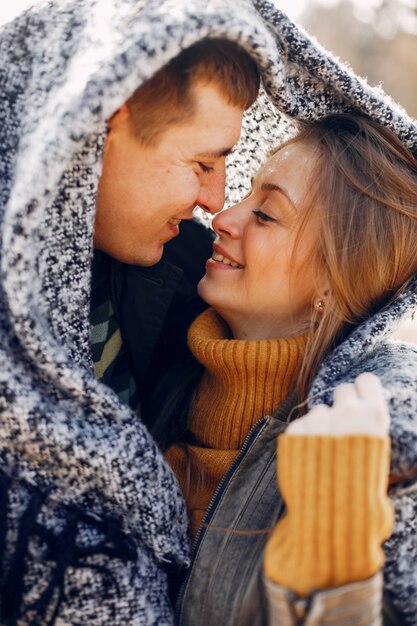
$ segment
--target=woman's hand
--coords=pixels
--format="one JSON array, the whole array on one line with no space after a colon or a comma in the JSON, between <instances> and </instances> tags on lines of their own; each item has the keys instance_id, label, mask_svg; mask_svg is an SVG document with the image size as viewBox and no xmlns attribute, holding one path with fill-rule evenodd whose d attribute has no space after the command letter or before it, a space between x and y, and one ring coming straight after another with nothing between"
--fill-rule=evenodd
<instances>
[{"instance_id":1,"label":"woman's hand","mask_svg":"<svg viewBox=\"0 0 417 626\"><path fill-rule=\"evenodd\" d=\"M387 436L389 431L389 414L381 383L378 377L370 373L364 373L357 377L354 383L347 383L339 385L334 392L334 401L332 407L322 404L316 406L307 414L291 423L286 430L286 434L293 435L343 436L350 435L365 435L383 438Z\"/></svg>"}]
</instances>

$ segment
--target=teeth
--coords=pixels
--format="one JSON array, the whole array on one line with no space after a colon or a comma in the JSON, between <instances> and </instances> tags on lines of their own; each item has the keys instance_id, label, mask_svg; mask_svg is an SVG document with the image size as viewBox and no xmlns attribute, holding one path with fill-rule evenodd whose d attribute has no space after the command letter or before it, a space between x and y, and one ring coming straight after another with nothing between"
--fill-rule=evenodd
<instances>
[{"instance_id":1,"label":"teeth","mask_svg":"<svg viewBox=\"0 0 417 626\"><path fill-rule=\"evenodd\" d=\"M175 226L179 225L181 221L181 219L173 218L168 221L168 223L169 223Z\"/></svg>"},{"instance_id":2,"label":"teeth","mask_svg":"<svg viewBox=\"0 0 417 626\"><path fill-rule=\"evenodd\" d=\"M220 254L214 251L212 257L215 261L219 262L232 266L232 267L241 269L244 267Z\"/></svg>"}]
</instances>

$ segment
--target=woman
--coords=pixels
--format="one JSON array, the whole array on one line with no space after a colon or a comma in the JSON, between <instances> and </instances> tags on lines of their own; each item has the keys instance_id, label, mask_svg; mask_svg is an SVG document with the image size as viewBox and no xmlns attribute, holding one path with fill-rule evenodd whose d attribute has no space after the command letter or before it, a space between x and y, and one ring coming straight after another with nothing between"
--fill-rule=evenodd
<instances>
[{"instance_id":1,"label":"woman","mask_svg":"<svg viewBox=\"0 0 417 626\"><path fill-rule=\"evenodd\" d=\"M254 177L250 194L239 204L217 215L212 222L217 238L198 292L211 307L199 316L188 331L188 346L202 370L180 426L175 422L167 455L186 497L195 544L195 561L179 599L180 624L295 624L295 615L309 624L378 624L382 614L381 570L384 559L381 547L393 528L393 508L386 494L389 463L388 407L392 422L391 494L397 505L398 525L386 547L384 615L396 615L394 623L415 624L414 567L410 565L417 554L413 527L406 528L402 515L410 504L403 497L414 488L415 439L404 446L403 421L415 424L417 351L414 347L391 343L384 338L384 318L398 314L399 303L407 292L415 293L417 266L417 161L392 132L367 117L348 114L330 116L312 125L302 127L297 136L280 147ZM170 407L174 418L183 399L171 374L162 397L170 384L177 399ZM278 492L273 484L276 435L282 433L290 421L286 433L278 438ZM266 612L265 593L269 600L269 616Z\"/></svg>"}]
</instances>

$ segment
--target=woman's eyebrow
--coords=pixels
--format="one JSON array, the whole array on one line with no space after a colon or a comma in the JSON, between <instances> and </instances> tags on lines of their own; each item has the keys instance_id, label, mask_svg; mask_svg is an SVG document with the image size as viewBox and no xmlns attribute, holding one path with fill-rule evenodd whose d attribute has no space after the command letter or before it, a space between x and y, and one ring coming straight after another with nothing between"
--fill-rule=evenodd
<instances>
[{"instance_id":1,"label":"woman's eyebrow","mask_svg":"<svg viewBox=\"0 0 417 626\"><path fill-rule=\"evenodd\" d=\"M298 211L297 207L290 195L288 191L283 187L274 183L266 182L261 183L261 191L275 191L281 193L288 201L291 205L294 211ZM252 177L251 182L252 187L255 180L255 177Z\"/></svg>"}]
</instances>

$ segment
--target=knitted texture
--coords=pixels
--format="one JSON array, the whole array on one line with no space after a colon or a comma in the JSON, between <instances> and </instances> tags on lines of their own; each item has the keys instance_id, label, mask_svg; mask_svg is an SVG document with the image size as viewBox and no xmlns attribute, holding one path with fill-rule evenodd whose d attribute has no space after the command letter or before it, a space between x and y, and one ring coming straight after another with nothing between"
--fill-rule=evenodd
<instances>
[{"instance_id":1,"label":"knitted texture","mask_svg":"<svg viewBox=\"0 0 417 626\"><path fill-rule=\"evenodd\" d=\"M271 414L287 396L299 371L307 342L307 335L287 339L246 341L231 339L229 327L213 309L207 309L193 323L188 332L188 344L195 357L205 368L188 416L187 443L170 447L165 456L176 474L186 499L191 522L192 535L196 534L212 497L223 476L239 452L250 429L262 416Z\"/></svg>"},{"instance_id":2,"label":"knitted texture","mask_svg":"<svg viewBox=\"0 0 417 626\"><path fill-rule=\"evenodd\" d=\"M360 109L387 125L416 153L417 131L414 122L380 92L373 90L314 43L269 2L248 0L135 0L59 0L41 3L0 29L0 234L0 496L3 515L0 523L1 623L48 624L58 615L65 624L169 624L173 619L167 596L164 563L188 563L185 508L172 473L141 423L110 389L99 383L93 375L89 321L90 271L95 204L107 118L146 80L182 49L205 37L226 37L241 44L251 54L261 69L265 91L245 117L241 143L229 160L228 200L237 200L267 151L291 130L291 124L277 112L277 107L291 116L313 120L333 111ZM417 474L417 410L415 352L411 348L383 346L372 363L386 386L392 417L392 468L399 476ZM416 496L397 487L397 526L387 548L385 584L414 624L417 611ZM324 401L338 380L353 378L368 347L375 347L416 304L415 282L392 306L363 325L323 366L315 383L313 401Z\"/></svg>"},{"instance_id":3,"label":"knitted texture","mask_svg":"<svg viewBox=\"0 0 417 626\"><path fill-rule=\"evenodd\" d=\"M300 595L308 595L312 590L335 587L369 578L381 568L384 558L381 544L389 535L393 525L393 508L387 495L389 460L389 439L357 436L336 437L284 435L278 438L278 473L280 489L286 503L287 513L274 530L266 548L264 565L266 575L274 582L290 588Z\"/></svg>"},{"instance_id":4,"label":"knitted texture","mask_svg":"<svg viewBox=\"0 0 417 626\"><path fill-rule=\"evenodd\" d=\"M188 422L189 431L203 446L222 449L240 450L250 429L260 417L271 414L288 394L295 380L302 362L307 341L307 335L286 339L258 340L251 341L230 339L225 323L213 309L208 309L195 320L188 333L188 344L192 353L205 368L202 379L191 407Z\"/></svg>"}]
</instances>

